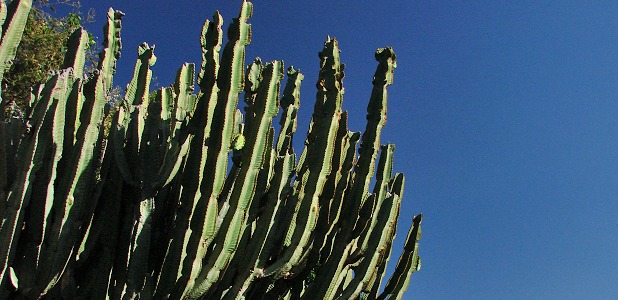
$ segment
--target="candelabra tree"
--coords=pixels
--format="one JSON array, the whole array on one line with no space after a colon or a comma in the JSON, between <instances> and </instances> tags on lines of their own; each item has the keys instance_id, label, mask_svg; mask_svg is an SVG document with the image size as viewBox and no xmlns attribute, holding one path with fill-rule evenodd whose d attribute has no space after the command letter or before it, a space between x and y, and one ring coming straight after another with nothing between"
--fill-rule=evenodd
<instances>
[{"instance_id":1,"label":"candelabra tree","mask_svg":"<svg viewBox=\"0 0 618 300\"><path fill-rule=\"evenodd\" d=\"M392 83L396 60L392 48L379 48L375 56L378 63L367 110L367 124L363 133L347 129L348 113L342 110L344 71L336 38L328 38L320 55L320 66L315 107L303 149L298 158L292 146L300 103L300 90L303 74L291 67L286 70L282 61L264 63L258 58L245 67L245 47L250 43L252 2L243 1L239 16L229 25L227 42L221 51L223 18L217 13L205 23L201 35L202 61L196 77L196 65L187 63L179 69L174 85L150 93L151 67L156 61L154 48L144 43L139 47L134 76L116 110L109 111L109 95L120 50L121 12L110 9L97 70L84 75L85 55L89 40L83 28L75 31L68 40L64 66L44 83L33 88L25 119L12 118L0 121L0 186L2 224L0 228L0 299L18 298L117 299L373 299L400 298L407 288L412 273L420 268L418 245L422 215L415 215L400 258L384 289L380 291L395 234L405 183L403 174L393 174L394 144L381 145L379 136L386 121L387 87ZM2 38L0 46L0 77L15 52L32 1L14 0L9 7L1 3ZM244 111L238 110L240 97L244 102ZM278 127L272 122L280 114Z\"/></svg>"}]
</instances>

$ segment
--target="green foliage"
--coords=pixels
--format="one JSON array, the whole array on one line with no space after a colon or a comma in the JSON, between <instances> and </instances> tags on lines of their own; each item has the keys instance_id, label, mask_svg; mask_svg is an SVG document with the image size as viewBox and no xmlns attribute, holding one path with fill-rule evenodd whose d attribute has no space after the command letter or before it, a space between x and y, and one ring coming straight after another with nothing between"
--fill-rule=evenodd
<instances>
[{"instance_id":1,"label":"green foliage","mask_svg":"<svg viewBox=\"0 0 618 300\"><path fill-rule=\"evenodd\" d=\"M375 56L378 63L367 110L367 125L363 134L347 130L347 112L342 110L344 72L336 39L328 38L321 53L317 97L303 152L297 157L292 146L300 103L301 72L278 61L264 63L258 58L245 68L245 49L251 40L252 3L244 1L239 16L230 25L226 46L222 46L222 18L218 13L203 25L201 40L203 60L196 77L196 65L187 63L179 69L174 85L151 92L152 70L156 60L154 48L144 43L139 47L133 77L122 100L111 110L109 104L116 64L121 49L120 34L122 13L109 9L104 43L95 72L83 77L90 37L83 29L77 29L69 36L61 68L33 91L27 126L15 118L0 122L1 204L0 247L0 299L128 299L401 299L413 272L420 268L418 245L422 215L415 216L402 255L382 294L379 290L391 252L405 181L403 174L393 174L394 144L381 145L380 134L386 120L387 88L392 82L397 57L391 48L378 49ZM26 19L11 17L6 20L24 25ZM272 122L281 113L278 131ZM18 40L20 33L12 33L7 40ZM244 112L237 108L242 93Z\"/></svg>"},{"instance_id":2,"label":"green foliage","mask_svg":"<svg viewBox=\"0 0 618 300\"><path fill-rule=\"evenodd\" d=\"M79 1L66 1L54 3L40 0L35 2L24 29L22 39L11 68L5 75L3 85L3 98L9 102L13 102L22 109L27 108L30 97L31 88L37 84L45 82L53 73L60 70L67 50L66 42L71 33L82 26L85 22L89 22L93 16L91 11L84 17L79 11ZM54 17L50 12L56 11L56 5L73 7L74 11L63 17ZM94 36L89 33L89 46L94 44ZM93 62L92 51L87 51L89 61Z\"/></svg>"}]
</instances>

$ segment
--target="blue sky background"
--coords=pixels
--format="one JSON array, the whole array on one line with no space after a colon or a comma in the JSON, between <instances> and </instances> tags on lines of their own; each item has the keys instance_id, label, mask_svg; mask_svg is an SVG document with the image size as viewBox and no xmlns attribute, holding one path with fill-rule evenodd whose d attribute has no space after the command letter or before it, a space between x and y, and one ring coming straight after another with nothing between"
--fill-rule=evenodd
<instances>
[{"instance_id":1,"label":"blue sky background","mask_svg":"<svg viewBox=\"0 0 618 300\"><path fill-rule=\"evenodd\" d=\"M305 73L301 97L301 117L296 143L303 141L314 103L320 51L327 34L338 38L346 68L344 108L350 111L350 129L362 131L376 63L372 55L377 47L393 46L398 59L394 85L390 87L388 123L382 138L397 145L395 170L407 174L406 192L391 267L396 262L413 214L423 213L422 270L415 274L405 299L616 299L618 295L618 118L618 1L525 1L409 1L382 0L378 1L264 1L254 0L253 40L248 49L247 63L257 56L266 61L279 59ZM123 51L114 84L124 86L129 82L139 43L156 44L157 64L152 68L159 87L171 84L177 69L185 62L200 63L199 35L203 21L219 9L227 25L237 16L241 1L82 0L83 9L95 8L97 20L87 28L100 38L106 10L111 6L126 13L123 23Z\"/></svg>"}]
</instances>

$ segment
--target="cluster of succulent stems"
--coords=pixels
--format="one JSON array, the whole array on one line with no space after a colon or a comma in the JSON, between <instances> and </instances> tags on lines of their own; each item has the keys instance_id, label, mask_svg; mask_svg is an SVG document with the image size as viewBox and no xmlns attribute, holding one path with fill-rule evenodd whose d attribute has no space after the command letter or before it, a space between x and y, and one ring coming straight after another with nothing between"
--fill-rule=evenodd
<instances>
[{"instance_id":1,"label":"cluster of succulent stems","mask_svg":"<svg viewBox=\"0 0 618 300\"><path fill-rule=\"evenodd\" d=\"M120 32L123 13L109 9L104 43L96 72L84 76L85 53L89 41L87 32L79 28L69 37L63 69L50 74L48 81L34 87L24 119L14 118L0 121L0 299L399 299L406 290L412 273L420 268L418 245L422 215L413 216L402 253L390 278L382 285L396 230L405 183L403 174L393 172L394 144L380 145L380 135L386 122L387 88L392 82L397 59L391 47L376 50L377 65L367 111L367 124L363 133L347 130L348 113L342 109L344 71L336 38L327 38L321 53L315 106L302 152L297 156L292 146L297 123L303 74L279 61L264 63L258 58L246 67L245 50L251 39L252 2L243 1L239 16L229 26L226 45L222 45L223 18L217 13L205 23L201 34L202 62L196 76L196 65L187 62L179 69L174 85L150 92L151 68L156 62L154 48L145 43L140 46L133 76L117 109L110 113L108 98L121 48ZM14 0L8 5L2 0L0 7L0 20L3 24L0 45L0 61L8 62L14 57L32 0ZM0 63L0 78L11 66ZM105 130L105 118L111 118L111 127ZM239 98L244 99L244 112L239 109ZM279 116L279 127L272 123Z\"/></svg>"}]
</instances>

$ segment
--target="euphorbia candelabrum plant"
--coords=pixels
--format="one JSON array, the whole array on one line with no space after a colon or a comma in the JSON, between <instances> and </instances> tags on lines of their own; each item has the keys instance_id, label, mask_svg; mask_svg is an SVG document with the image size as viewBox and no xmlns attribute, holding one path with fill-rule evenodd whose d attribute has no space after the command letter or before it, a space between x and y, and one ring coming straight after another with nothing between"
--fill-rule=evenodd
<instances>
[{"instance_id":1,"label":"euphorbia candelabrum plant","mask_svg":"<svg viewBox=\"0 0 618 300\"><path fill-rule=\"evenodd\" d=\"M245 47L250 43L252 3L243 1L239 17L228 27L228 41L222 51L222 18L218 13L204 24L201 36L202 60L196 80L194 64L183 64L173 85L150 94L151 66L155 63L154 46L140 45L134 74L123 100L111 111L108 96L120 51L121 11L108 10L104 46L95 71L84 75L85 54L89 40L85 30L76 30L69 39L63 69L53 73L45 83L35 87L24 118L6 118L0 121L0 202L2 221L0 232L0 299L199 299L383 299L401 298L413 272L421 267L418 255L421 215L415 216L396 268L383 290L379 291L391 250L404 189L404 175L393 173L394 144L380 145L380 135L386 120L387 88L392 82L396 55L390 47L376 50L377 65L367 111L367 124L363 134L347 130L347 112L342 110L344 72L337 41L328 37L321 52L316 101L304 148L298 157L291 145L296 129L302 74L278 61L264 63L258 58L245 68ZM32 1L14 0L8 5L1 1L2 37L0 47L0 78L10 68ZM281 112L277 131L272 120ZM243 112L237 108L241 97L245 103ZM8 107L6 98L2 103L4 110L16 109Z\"/></svg>"}]
</instances>

